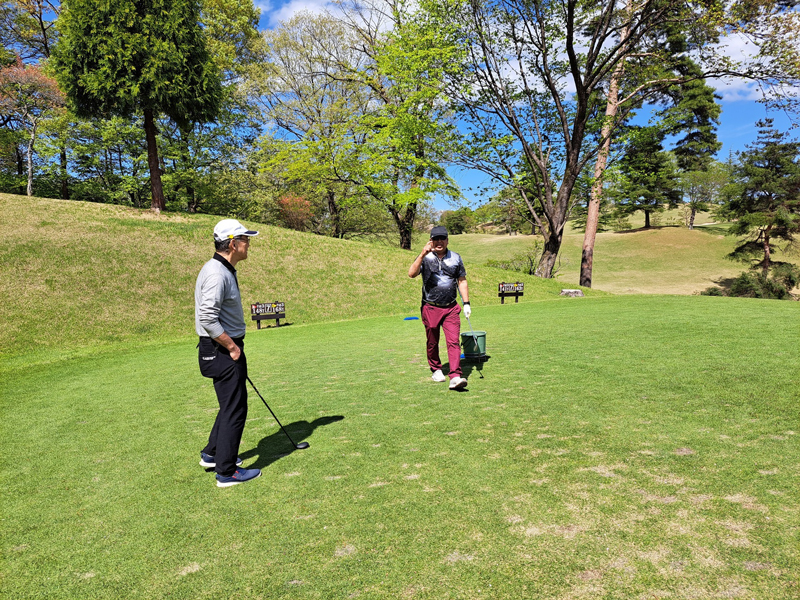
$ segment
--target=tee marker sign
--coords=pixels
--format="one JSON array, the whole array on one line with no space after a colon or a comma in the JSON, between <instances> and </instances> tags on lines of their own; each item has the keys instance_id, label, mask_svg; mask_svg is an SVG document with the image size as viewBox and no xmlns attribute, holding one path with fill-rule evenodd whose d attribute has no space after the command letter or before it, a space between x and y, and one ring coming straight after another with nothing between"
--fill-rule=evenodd
<instances>
[{"instance_id":1,"label":"tee marker sign","mask_svg":"<svg viewBox=\"0 0 800 600\"><path fill-rule=\"evenodd\" d=\"M280 319L286 319L285 308L285 302L274 302L256 303L251 305L251 319L257 322L257 329L261 329L261 322L264 320L276 320L275 326L280 326Z\"/></svg>"},{"instance_id":2,"label":"tee marker sign","mask_svg":"<svg viewBox=\"0 0 800 600\"><path fill-rule=\"evenodd\" d=\"M524 295L524 282L519 282L511 283L501 282L498 286L499 291L498 295L501 299L501 304L504 304L505 297L515 297L515 303L518 303L518 298Z\"/></svg>"}]
</instances>

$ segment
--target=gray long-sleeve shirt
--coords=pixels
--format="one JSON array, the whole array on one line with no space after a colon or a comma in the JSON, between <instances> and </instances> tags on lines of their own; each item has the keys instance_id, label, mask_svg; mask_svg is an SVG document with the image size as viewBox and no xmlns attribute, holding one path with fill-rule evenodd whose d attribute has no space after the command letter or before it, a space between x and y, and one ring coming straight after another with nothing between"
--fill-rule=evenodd
<instances>
[{"instance_id":1,"label":"gray long-sleeve shirt","mask_svg":"<svg viewBox=\"0 0 800 600\"><path fill-rule=\"evenodd\" d=\"M202 337L218 338L223 332L234 338L244 337L246 330L240 294L234 268L220 255L216 255L204 265L197 278L195 293L195 322L197 334Z\"/></svg>"}]
</instances>

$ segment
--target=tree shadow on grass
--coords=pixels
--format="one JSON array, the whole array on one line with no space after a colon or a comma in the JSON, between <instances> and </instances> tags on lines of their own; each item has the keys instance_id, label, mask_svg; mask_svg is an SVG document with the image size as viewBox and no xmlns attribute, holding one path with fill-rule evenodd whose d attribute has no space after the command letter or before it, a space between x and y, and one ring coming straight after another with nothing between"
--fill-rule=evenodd
<instances>
[{"instance_id":1,"label":"tree shadow on grass","mask_svg":"<svg viewBox=\"0 0 800 600\"><path fill-rule=\"evenodd\" d=\"M283 430L279 427L277 431L261 439L256 447L239 455L245 461L252 458L257 457L256 461L247 467L262 469L297 450L289 440ZM345 416L337 415L318 418L311 422L305 421L298 421L284 426L296 445L297 444L310 437L314 430L319 427L343 420Z\"/></svg>"},{"instance_id":2,"label":"tree shadow on grass","mask_svg":"<svg viewBox=\"0 0 800 600\"><path fill-rule=\"evenodd\" d=\"M729 294L732 285L736 278L719 278L721 279L712 280L714 284L718 286L723 289L725 294Z\"/></svg>"},{"instance_id":3,"label":"tree shadow on grass","mask_svg":"<svg viewBox=\"0 0 800 600\"><path fill-rule=\"evenodd\" d=\"M699 224L700 225L695 225L694 230L714 235L721 236L727 235L730 225L731 224L711 224L707 225Z\"/></svg>"},{"instance_id":4,"label":"tree shadow on grass","mask_svg":"<svg viewBox=\"0 0 800 600\"><path fill-rule=\"evenodd\" d=\"M612 233L625 235L639 233L649 231L681 227L678 225L652 225L649 227L640 227L629 229L612 231Z\"/></svg>"}]
</instances>

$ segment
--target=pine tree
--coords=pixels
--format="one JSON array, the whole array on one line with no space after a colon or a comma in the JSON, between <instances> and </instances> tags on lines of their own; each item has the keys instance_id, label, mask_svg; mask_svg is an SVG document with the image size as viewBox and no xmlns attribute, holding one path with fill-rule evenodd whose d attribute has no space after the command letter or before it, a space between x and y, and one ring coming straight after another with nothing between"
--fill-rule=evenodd
<instances>
[{"instance_id":1,"label":"pine tree","mask_svg":"<svg viewBox=\"0 0 800 600\"><path fill-rule=\"evenodd\" d=\"M663 211L665 205L675 206L681 199L676 171L672 159L663 149L664 133L655 127L642 127L633 135L619 166L623 178L612 194L619 212L623 214L631 214L641 209L645 214L645 229L651 226L650 217L652 213Z\"/></svg>"},{"instance_id":2,"label":"pine tree","mask_svg":"<svg viewBox=\"0 0 800 600\"><path fill-rule=\"evenodd\" d=\"M786 133L775 130L771 118L758 122L759 132L757 140L739 155L739 163L735 169L737 182L731 198L724 208L725 215L737 219L729 230L729 234L745 238L729 256L733 259L748 262L756 261L752 267L762 269L762 276L766 278L771 267L780 264L773 259L776 240L781 240L791 243L800 229L800 142L789 139Z\"/></svg>"}]
</instances>

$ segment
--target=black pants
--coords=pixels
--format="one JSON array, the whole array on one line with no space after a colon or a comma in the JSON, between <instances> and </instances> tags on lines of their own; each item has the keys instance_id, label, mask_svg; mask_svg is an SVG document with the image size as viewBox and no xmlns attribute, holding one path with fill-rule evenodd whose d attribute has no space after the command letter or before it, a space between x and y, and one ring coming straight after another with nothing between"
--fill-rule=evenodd
<instances>
[{"instance_id":1,"label":"black pants","mask_svg":"<svg viewBox=\"0 0 800 600\"><path fill-rule=\"evenodd\" d=\"M219 411L210 434L207 446L202 451L215 457L216 463L215 472L220 475L231 476L236 470L236 461L248 411L246 382L247 374L247 364L243 348L244 344L243 339L233 339L242 351L238 361L234 361L227 350L209 338L200 337L199 347L199 363L201 375L213 379L214 386L219 404Z\"/></svg>"}]
</instances>

